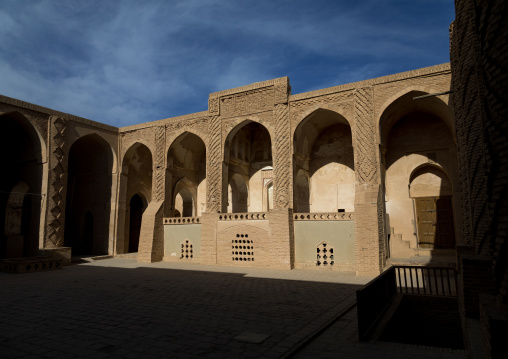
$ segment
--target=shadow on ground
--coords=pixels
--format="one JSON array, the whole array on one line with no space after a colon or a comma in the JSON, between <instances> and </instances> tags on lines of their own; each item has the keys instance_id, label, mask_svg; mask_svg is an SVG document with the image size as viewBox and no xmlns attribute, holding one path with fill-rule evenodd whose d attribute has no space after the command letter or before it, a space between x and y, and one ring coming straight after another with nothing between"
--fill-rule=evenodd
<instances>
[{"instance_id":1,"label":"shadow on ground","mask_svg":"<svg viewBox=\"0 0 508 359\"><path fill-rule=\"evenodd\" d=\"M57 271L15 275L0 273L2 291L0 309L0 343L3 358L34 357L157 358L163 357L180 358L207 357L211 358L266 357L282 357L296 345L314 333L323 323L332 319L355 301L355 291L360 285L249 277L236 273L150 268L125 268L76 265Z\"/></svg>"}]
</instances>

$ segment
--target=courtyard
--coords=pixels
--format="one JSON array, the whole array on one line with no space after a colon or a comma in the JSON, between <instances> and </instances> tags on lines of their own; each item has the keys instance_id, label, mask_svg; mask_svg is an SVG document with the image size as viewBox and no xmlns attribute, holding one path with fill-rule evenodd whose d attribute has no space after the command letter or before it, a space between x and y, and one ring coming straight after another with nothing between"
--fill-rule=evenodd
<instances>
[{"instance_id":1,"label":"courtyard","mask_svg":"<svg viewBox=\"0 0 508 359\"><path fill-rule=\"evenodd\" d=\"M2 296L0 303L0 358L241 358L332 358L347 354L351 357L371 357L381 351L390 357L455 358L465 357L465 351L380 342L358 343L356 327L355 291L372 278L326 270L282 270L212 266L189 263L138 263L133 259L116 258L93 261L84 260L61 270L23 274L0 273Z\"/></svg>"}]
</instances>

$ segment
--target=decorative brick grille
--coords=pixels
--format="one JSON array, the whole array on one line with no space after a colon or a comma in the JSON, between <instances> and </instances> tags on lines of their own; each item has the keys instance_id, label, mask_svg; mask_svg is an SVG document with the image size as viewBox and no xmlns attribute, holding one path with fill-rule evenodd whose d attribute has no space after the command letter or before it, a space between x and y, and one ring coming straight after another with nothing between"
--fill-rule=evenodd
<instances>
[{"instance_id":1,"label":"decorative brick grille","mask_svg":"<svg viewBox=\"0 0 508 359\"><path fill-rule=\"evenodd\" d=\"M187 239L181 244L181 255L180 259L189 259L193 258L193 246L191 242Z\"/></svg>"},{"instance_id":2,"label":"decorative brick grille","mask_svg":"<svg viewBox=\"0 0 508 359\"><path fill-rule=\"evenodd\" d=\"M240 261L241 262L254 262L254 249L253 240L249 239L248 234L237 234L236 239L232 240L232 261L236 262Z\"/></svg>"},{"instance_id":3,"label":"decorative brick grille","mask_svg":"<svg viewBox=\"0 0 508 359\"><path fill-rule=\"evenodd\" d=\"M334 251L333 246L332 246L325 242L323 242L317 246L317 258L316 265L319 266L329 266L327 265L333 266L334 264Z\"/></svg>"}]
</instances>

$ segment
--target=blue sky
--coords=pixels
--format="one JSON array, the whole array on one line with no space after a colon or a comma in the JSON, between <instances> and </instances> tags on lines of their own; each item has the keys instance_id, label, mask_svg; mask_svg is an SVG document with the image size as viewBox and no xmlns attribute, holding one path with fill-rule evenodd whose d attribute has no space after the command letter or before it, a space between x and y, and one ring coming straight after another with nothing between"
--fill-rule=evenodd
<instances>
[{"instance_id":1,"label":"blue sky","mask_svg":"<svg viewBox=\"0 0 508 359\"><path fill-rule=\"evenodd\" d=\"M284 76L289 76L294 94L449 62L448 26L454 18L453 0L379 0L375 1L275 0L173 0L169 1L125 0L0 0L0 94L119 127L207 110L208 93Z\"/></svg>"}]
</instances>

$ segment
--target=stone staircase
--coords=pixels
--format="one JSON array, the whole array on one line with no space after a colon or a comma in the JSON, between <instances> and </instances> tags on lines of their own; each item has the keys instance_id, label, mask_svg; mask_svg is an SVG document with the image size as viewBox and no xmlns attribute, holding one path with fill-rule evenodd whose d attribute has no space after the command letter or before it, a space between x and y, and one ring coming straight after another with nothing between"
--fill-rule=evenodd
<instances>
[{"instance_id":1,"label":"stone staircase","mask_svg":"<svg viewBox=\"0 0 508 359\"><path fill-rule=\"evenodd\" d=\"M398 234L394 233L394 228L390 226L390 237L389 241L390 245L390 258L404 258L416 256L418 255L418 250L414 248L411 248L411 244L410 241L404 240L403 241L402 234Z\"/></svg>"}]
</instances>

